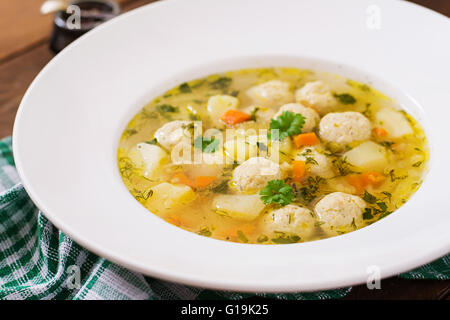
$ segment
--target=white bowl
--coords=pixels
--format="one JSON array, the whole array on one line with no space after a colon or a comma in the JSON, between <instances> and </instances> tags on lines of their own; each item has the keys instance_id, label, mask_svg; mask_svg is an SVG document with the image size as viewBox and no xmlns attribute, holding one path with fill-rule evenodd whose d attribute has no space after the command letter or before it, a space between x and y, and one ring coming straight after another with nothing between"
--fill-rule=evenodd
<instances>
[{"instance_id":1,"label":"white bowl","mask_svg":"<svg viewBox=\"0 0 450 320\"><path fill-rule=\"evenodd\" d=\"M28 193L37 205L53 223L79 243L94 252L128 268L156 277L202 287L247 291L306 291L327 289L363 283L377 269L383 278L409 270L450 252L450 214L449 210L450 150L447 143L450 133L450 89L448 84L450 48L450 22L445 17L410 3L386 0L308 1L233 0L212 2L208 0L177 1L160 2L135 10L99 27L71 45L48 64L31 85L22 102L15 122L13 142L16 165ZM401 209L373 225L345 235L308 243L266 246L231 243L203 237L177 228L150 213L133 198L122 183L116 163L116 153L120 134L131 118L149 99L184 81L225 70L272 65L302 67L333 72L369 83L394 98L422 123L430 140L431 156L429 171L421 188Z\"/></svg>"}]
</instances>

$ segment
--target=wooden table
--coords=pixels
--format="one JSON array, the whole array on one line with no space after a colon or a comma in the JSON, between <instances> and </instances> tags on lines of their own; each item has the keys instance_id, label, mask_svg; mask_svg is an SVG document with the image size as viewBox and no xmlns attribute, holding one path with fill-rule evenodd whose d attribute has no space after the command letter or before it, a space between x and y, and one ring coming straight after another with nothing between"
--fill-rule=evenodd
<instances>
[{"instance_id":1,"label":"wooden table","mask_svg":"<svg viewBox=\"0 0 450 320\"><path fill-rule=\"evenodd\" d=\"M0 5L0 58L0 137L11 135L15 115L21 99L30 83L38 73L54 56L48 48L48 41L50 33L52 16L39 16L39 8L42 1L12 0L1 0ZM365 285L354 287L352 292L344 299L450 299L450 281L416 280L406 280L395 277L381 281L382 290L368 290ZM450 17L450 0L413 0L412 2L418 3L444 14ZM117 0L121 5L123 12L154 1L150 0Z\"/></svg>"}]
</instances>

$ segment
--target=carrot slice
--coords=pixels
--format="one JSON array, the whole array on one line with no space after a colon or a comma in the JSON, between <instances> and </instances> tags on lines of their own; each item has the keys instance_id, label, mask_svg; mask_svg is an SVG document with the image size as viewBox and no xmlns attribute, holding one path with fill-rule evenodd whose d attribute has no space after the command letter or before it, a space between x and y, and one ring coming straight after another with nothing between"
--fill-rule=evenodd
<instances>
[{"instance_id":1,"label":"carrot slice","mask_svg":"<svg viewBox=\"0 0 450 320\"><path fill-rule=\"evenodd\" d=\"M385 180L385 176L377 172L364 172L361 176L363 183L363 184L368 185L377 186L381 184Z\"/></svg>"},{"instance_id":2,"label":"carrot slice","mask_svg":"<svg viewBox=\"0 0 450 320\"><path fill-rule=\"evenodd\" d=\"M180 184L184 184L188 186L193 187L193 183L190 178L187 177L184 173L180 172L174 175L171 180L173 183Z\"/></svg>"},{"instance_id":3,"label":"carrot slice","mask_svg":"<svg viewBox=\"0 0 450 320\"><path fill-rule=\"evenodd\" d=\"M379 137L383 137L387 136L388 132L383 128L378 127L373 129L373 133L374 135Z\"/></svg>"},{"instance_id":4,"label":"carrot slice","mask_svg":"<svg viewBox=\"0 0 450 320\"><path fill-rule=\"evenodd\" d=\"M347 176L346 177L347 182L355 188L357 194L358 193L362 193L368 185L370 185L376 187L380 185L385 180L385 176L377 172L369 171L370 172L365 172L361 174L351 174Z\"/></svg>"},{"instance_id":5,"label":"carrot slice","mask_svg":"<svg viewBox=\"0 0 450 320\"><path fill-rule=\"evenodd\" d=\"M318 138L314 132L309 132L311 133L304 133L294 136L293 140L294 140L295 145L299 148L303 146L310 146L318 144L320 142Z\"/></svg>"},{"instance_id":6,"label":"carrot slice","mask_svg":"<svg viewBox=\"0 0 450 320\"><path fill-rule=\"evenodd\" d=\"M194 186L198 188L203 188L209 186L216 178L217 177L209 176L198 176L195 178L195 182Z\"/></svg>"},{"instance_id":7,"label":"carrot slice","mask_svg":"<svg viewBox=\"0 0 450 320\"><path fill-rule=\"evenodd\" d=\"M365 186L360 174L349 174L351 175L347 175L346 178L347 182L354 187L357 194L360 194L364 192Z\"/></svg>"},{"instance_id":8,"label":"carrot slice","mask_svg":"<svg viewBox=\"0 0 450 320\"><path fill-rule=\"evenodd\" d=\"M251 115L241 111L232 109L227 111L222 115L221 120L227 124L232 125L243 122L248 121L251 119Z\"/></svg>"},{"instance_id":9,"label":"carrot slice","mask_svg":"<svg viewBox=\"0 0 450 320\"><path fill-rule=\"evenodd\" d=\"M246 236L252 235L256 229L256 225L248 223L240 225L238 226L240 227L236 227L224 230L225 231L220 232L220 235L225 238L235 239L239 237L237 237L238 231L240 231Z\"/></svg>"},{"instance_id":10,"label":"carrot slice","mask_svg":"<svg viewBox=\"0 0 450 320\"><path fill-rule=\"evenodd\" d=\"M292 162L293 168L293 181L296 182L301 182L304 177L306 173L306 165L304 161L294 161Z\"/></svg>"}]
</instances>

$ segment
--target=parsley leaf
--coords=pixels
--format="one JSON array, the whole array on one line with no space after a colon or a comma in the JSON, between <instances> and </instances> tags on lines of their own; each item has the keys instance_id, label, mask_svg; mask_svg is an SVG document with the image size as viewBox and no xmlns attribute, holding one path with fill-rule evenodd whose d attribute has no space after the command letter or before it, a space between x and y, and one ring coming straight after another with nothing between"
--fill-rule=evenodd
<instances>
[{"instance_id":1,"label":"parsley leaf","mask_svg":"<svg viewBox=\"0 0 450 320\"><path fill-rule=\"evenodd\" d=\"M209 153L213 153L218 150L219 142L219 140L215 138L211 138L199 136L194 141L194 147L198 149L200 149L204 152Z\"/></svg>"},{"instance_id":2,"label":"parsley leaf","mask_svg":"<svg viewBox=\"0 0 450 320\"><path fill-rule=\"evenodd\" d=\"M288 111L283 111L283 113L275 119L272 119L270 125L270 130L279 130L279 134L277 140L282 140L287 137L302 133L300 132L305 122L305 118L301 114L295 113ZM271 138L271 133L269 133L269 138Z\"/></svg>"},{"instance_id":3,"label":"parsley leaf","mask_svg":"<svg viewBox=\"0 0 450 320\"><path fill-rule=\"evenodd\" d=\"M287 184L282 180L273 180L269 181L266 187L260 191L261 200L266 204L278 204L282 206L287 205L292 202L294 198L294 194L291 186Z\"/></svg>"},{"instance_id":4,"label":"parsley leaf","mask_svg":"<svg viewBox=\"0 0 450 320\"><path fill-rule=\"evenodd\" d=\"M338 99L341 103L346 105L351 104L352 104L356 103L356 99L351 95L347 93L342 93L344 94L334 94L334 97Z\"/></svg>"}]
</instances>

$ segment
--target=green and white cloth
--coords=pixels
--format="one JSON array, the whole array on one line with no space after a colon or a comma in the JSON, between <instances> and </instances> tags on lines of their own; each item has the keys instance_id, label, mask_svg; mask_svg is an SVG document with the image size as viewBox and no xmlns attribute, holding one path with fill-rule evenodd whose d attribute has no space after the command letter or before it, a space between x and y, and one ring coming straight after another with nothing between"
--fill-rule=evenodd
<instances>
[{"instance_id":1,"label":"green and white cloth","mask_svg":"<svg viewBox=\"0 0 450 320\"><path fill-rule=\"evenodd\" d=\"M84 249L52 225L32 202L21 184L15 168L11 148L11 137L0 140L0 299L72 299L76 300L89 299L240 299L255 296L255 294L246 294L207 290L180 285L144 276L112 263ZM439 260L410 272L401 275L401 277L416 279L450 279L450 254ZM281 299L326 299L341 298L351 291L351 287L334 290L310 293L278 294L256 294L260 296Z\"/></svg>"}]
</instances>

